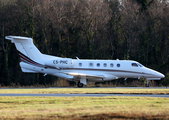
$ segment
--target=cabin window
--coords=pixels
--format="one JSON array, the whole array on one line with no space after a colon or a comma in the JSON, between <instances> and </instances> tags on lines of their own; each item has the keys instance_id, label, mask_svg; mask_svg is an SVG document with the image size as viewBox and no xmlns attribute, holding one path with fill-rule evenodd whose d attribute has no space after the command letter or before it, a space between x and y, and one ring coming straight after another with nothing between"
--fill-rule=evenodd
<instances>
[{"instance_id":1,"label":"cabin window","mask_svg":"<svg viewBox=\"0 0 169 120\"><path fill-rule=\"evenodd\" d=\"M139 66L135 63L132 63L133 68L134 67L138 67Z\"/></svg>"},{"instance_id":2,"label":"cabin window","mask_svg":"<svg viewBox=\"0 0 169 120\"><path fill-rule=\"evenodd\" d=\"M107 67L107 64L105 63L102 65L105 67Z\"/></svg>"},{"instance_id":3,"label":"cabin window","mask_svg":"<svg viewBox=\"0 0 169 120\"><path fill-rule=\"evenodd\" d=\"M92 67L93 67L93 63L89 63L89 66Z\"/></svg>"},{"instance_id":4,"label":"cabin window","mask_svg":"<svg viewBox=\"0 0 169 120\"><path fill-rule=\"evenodd\" d=\"M97 63L97 67L100 67L100 63Z\"/></svg>"},{"instance_id":5,"label":"cabin window","mask_svg":"<svg viewBox=\"0 0 169 120\"><path fill-rule=\"evenodd\" d=\"M113 67L114 66L112 62L110 65L110 67Z\"/></svg>"},{"instance_id":6,"label":"cabin window","mask_svg":"<svg viewBox=\"0 0 169 120\"><path fill-rule=\"evenodd\" d=\"M117 64L117 67L120 67L120 64Z\"/></svg>"},{"instance_id":7,"label":"cabin window","mask_svg":"<svg viewBox=\"0 0 169 120\"><path fill-rule=\"evenodd\" d=\"M80 68L82 65L82 63L79 63Z\"/></svg>"}]
</instances>

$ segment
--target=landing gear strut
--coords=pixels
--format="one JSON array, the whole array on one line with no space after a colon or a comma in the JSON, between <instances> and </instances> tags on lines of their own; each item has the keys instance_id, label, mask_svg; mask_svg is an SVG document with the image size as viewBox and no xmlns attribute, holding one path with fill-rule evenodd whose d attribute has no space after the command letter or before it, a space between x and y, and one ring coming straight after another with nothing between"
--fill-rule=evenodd
<instances>
[{"instance_id":1,"label":"landing gear strut","mask_svg":"<svg viewBox=\"0 0 169 120\"><path fill-rule=\"evenodd\" d=\"M79 88L84 87L82 86L87 84L86 77L84 76L85 77L81 77L79 83L78 81L78 86Z\"/></svg>"},{"instance_id":2,"label":"landing gear strut","mask_svg":"<svg viewBox=\"0 0 169 120\"><path fill-rule=\"evenodd\" d=\"M83 87L83 83L78 82L78 87L81 88Z\"/></svg>"},{"instance_id":3,"label":"landing gear strut","mask_svg":"<svg viewBox=\"0 0 169 120\"><path fill-rule=\"evenodd\" d=\"M149 80L146 79L146 87L149 87Z\"/></svg>"}]
</instances>

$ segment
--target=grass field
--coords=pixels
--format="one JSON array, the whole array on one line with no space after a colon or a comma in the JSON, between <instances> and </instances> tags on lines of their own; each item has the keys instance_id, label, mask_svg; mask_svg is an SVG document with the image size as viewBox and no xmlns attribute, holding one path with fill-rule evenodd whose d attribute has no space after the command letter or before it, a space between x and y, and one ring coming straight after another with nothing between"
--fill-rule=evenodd
<instances>
[{"instance_id":1,"label":"grass field","mask_svg":"<svg viewBox=\"0 0 169 120\"><path fill-rule=\"evenodd\" d=\"M0 119L103 119L101 118L108 119L118 118L125 119L169 119L169 99L167 98L159 98L137 97L0 97Z\"/></svg>"},{"instance_id":2,"label":"grass field","mask_svg":"<svg viewBox=\"0 0 169 120\"><path fill-rule=\"evenodd\" d=\"M165 98L143 97L126 97L110 96L108 97L0 97L0 119L57 119L61 119L68 120L66 119L79 120L88 120L93 119L91 120L106 119L169 119L169 98ZM143 93L147 93L156 94L154 93L163 94L168 94L168 89L123 89L101 88L60 88L58 89L0 89L0 93L113 93L117 92L120 93L137 93L141 94Z\"/></svg>"},{"instance_id":3,"label":"grass field","mask_svg":"<svg viewBox=\"0 0 169 120\"><path fill-rule=\"evenodd\" d=\"M68 93L66 94L72 93L70 94L76 93L74 94L81 93L100 93L107 94L105 93L125 94L169 94L169 89L148 89L144 88L146 89L125 88L101 88L97 87L99 88L50 88L34 89L0 89L0 93L36 93L40 94L40 93L44 94L48 93L52 94L57 93Z\"/></svg>"}]
</instances>

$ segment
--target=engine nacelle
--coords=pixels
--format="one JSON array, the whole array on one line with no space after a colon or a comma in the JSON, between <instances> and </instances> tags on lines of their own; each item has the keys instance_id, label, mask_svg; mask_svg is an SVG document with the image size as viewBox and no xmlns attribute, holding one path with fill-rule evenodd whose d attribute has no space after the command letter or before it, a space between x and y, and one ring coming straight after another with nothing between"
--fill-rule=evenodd
<instances>
[{"instance_id":1,"label":"engine nacelle","mask_svg":"<svg viewBox=\"0 0 169 120\"><path fill-rule=\"evenodd\" d=\"M64 58L66 59L62 58L64 59L56 59L45 61L45 65L57 68L57 69L66 68L71 68L73 64L73 60L72 59L68 59Z\"/></svg>"}]
</instances>

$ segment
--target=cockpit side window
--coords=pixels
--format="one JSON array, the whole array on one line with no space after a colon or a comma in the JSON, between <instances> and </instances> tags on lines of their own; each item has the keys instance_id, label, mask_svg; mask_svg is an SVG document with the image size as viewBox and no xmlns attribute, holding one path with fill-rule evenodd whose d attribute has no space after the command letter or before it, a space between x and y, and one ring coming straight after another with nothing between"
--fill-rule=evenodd
<instances>
[{"instance_id":1,"label":"cockpit side window","mask_svg":"<svg viewBox=\"0 0 169 120\"><path fill-rule=\"evenodd\" d=\"M138 67L139 66L135 63L132 63L133 68L134 67Z\"/></svg>"}]
</instances>

